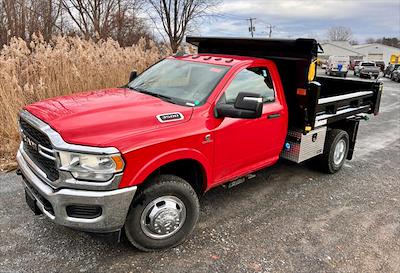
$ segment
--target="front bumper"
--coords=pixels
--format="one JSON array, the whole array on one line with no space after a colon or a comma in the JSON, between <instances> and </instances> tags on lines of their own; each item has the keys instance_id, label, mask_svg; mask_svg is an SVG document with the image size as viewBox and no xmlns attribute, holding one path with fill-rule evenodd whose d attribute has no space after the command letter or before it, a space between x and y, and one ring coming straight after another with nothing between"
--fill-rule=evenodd
<instances>
[{"instance_id":1,"label":"front bumper","mask_svg":"<svg viewBox=\"0 0 400 273\"><path fill-rule=\"evenodd\" d=\"M66 189L54 190L40 179L32 170L19 150L17 156L17 161L23 177L23 183L25 188L34 198L38 207L49 219L58 224L80 230L92 232L111 232L116 231L122 228L124 224L131 202L138 187L132 187L107 191L92 191L72 189ZM91 205L101 207L101 215L95 218L90 219L73 217L69 216L66 207L73 205Z\"/></svg>"}]
</instances>

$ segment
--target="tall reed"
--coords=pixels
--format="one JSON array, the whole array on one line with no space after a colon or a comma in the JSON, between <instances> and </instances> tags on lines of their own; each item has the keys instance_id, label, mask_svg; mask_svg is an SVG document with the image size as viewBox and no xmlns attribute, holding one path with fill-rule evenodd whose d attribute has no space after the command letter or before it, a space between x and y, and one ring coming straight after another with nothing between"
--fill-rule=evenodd
<instances>
[{"instance_id":1,"label":"tall reed","mask_svg":"<svg viewBox=\"0 0 400 273\"><path fill-rule=\"evenodd\" d=\"M134 69L140 72L144 69L158 60L168 53L165 49L143 39L131 47L120 47L118 43L111 39L97 42L84 40L77 37L56 37L51 43L44 42L40 36L36 36L29 45L21 39L15 37L9 45L0 50L0 170L12 169L15 165L14 159L19 141L17 122L17 113L24 105L50 97L70 94L74 92L120 86L127 82L129 72Z\"/></svg>"}]
</instances>

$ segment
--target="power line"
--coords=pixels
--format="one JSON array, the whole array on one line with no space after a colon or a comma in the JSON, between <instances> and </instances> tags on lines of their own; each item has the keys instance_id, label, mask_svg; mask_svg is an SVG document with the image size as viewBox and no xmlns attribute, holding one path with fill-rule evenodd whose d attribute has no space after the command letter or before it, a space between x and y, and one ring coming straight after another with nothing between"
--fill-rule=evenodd
<instances>
[{"instance_id":1,"label":"power line","mask_svg":"<svg viewBox=\"0 0 400 273\"><path fill-rule=\"evenodd\" d=\"M233 14L225 13L220 12L220 13L213 14L216 15L214 16L229 18L239 20L247 20L247 17L245 17Z\"/></svg>"}]
</instances>

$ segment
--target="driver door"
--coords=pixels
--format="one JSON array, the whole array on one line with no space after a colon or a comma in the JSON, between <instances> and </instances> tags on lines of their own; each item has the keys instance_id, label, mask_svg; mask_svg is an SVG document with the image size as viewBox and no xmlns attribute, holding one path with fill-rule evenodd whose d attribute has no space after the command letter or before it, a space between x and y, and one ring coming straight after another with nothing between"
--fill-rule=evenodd
<instances>
[{"instance_id":1,"label":"driver door","mask_svg":"<svg viewBox=\"0 0 400 273\"><path fill-rule=\"evenodd\" d=\"M214 138L215 143L214 160L214 179L215 183L219 183L227 181L265 166L273 163L278 159L281 148L281 144L277 139L278 131L282 131L282 124L281 115L284 108L278 101L276 97L276 93L270 73L266 67L252 67L240 70L234 77L225 89L218 103L223 103L234 104L236 97L239 92L249 92L259 94L263 97L263 112L261 118L251 119L247 119L231 118L225 117L215 131Z\"/></svg>"}]
</instances>

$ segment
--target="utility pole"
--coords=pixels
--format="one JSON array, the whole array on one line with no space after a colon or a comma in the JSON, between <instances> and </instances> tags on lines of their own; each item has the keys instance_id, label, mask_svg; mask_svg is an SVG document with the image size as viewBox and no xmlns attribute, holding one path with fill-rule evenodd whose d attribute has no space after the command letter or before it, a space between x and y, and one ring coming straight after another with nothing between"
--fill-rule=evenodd
<instances>
[{"instance_id":1,"label":"utility pole","mask_svg":"<svg viewBox=\"0 0 400 273\"><path fill-rule=\"evenodd\" d=\"M269 28L269 38L273 37L272 36L272 29L276 27L270 24L268 25L267 26L268 30Z\"/></svg>"},{"instance_id":2,"label":"utility pole","mask_svg":"<svg viewBox=\"0 0 400 273\"><path fill-rule=\"evenodd\" d=\"M251 33L251 37L254 37L255 25L253 25L253 21L257 20L255 19L257 18L248 18L250 19L246 19L250 22L249 32Z\"/></svg>"}]
</instances>

